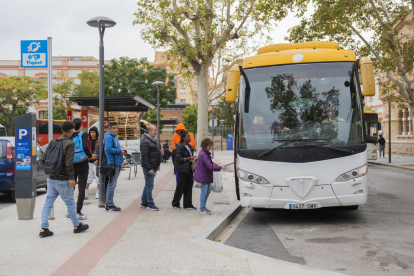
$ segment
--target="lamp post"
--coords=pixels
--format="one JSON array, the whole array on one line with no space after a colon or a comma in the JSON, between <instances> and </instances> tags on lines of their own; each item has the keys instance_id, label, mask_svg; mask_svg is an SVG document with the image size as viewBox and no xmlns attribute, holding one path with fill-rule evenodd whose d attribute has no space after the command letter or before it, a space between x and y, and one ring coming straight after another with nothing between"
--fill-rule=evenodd
<instances>
[{"instance_id":1,"label":"lamp post","mask_svg":"<svg viewBox=\"0 0 414 276\"><path fill-rule=\"evenodd\" d=\"M222 119L220 120L221 132L221 151L223 151L223 142L222 144L223 140L223 127L224 119Z\"/></svg>"},{"instance_id":2,"label":"lamp post","mask_svg":"<svg viewBox=\"0 0 414 276\"><path fill-rule=\"evenodd\" d=\"M104 135L104 80L104 47L103 40L105 29L115 26L116 22L109 18L101 16L95 17L86 22L87 24L92 27L98 28L100 41L99 46L99 132ZM99 207L105 207L105 187L104 178L100 173L99 178ZM103 139L99 139L99 147L100 153L98 159L98 168L102 167L101 166L103 153Z\"/></svg>"},{"instance_id":3,"label":"lamp post","mask_svg":"<svg viewBox=\"0 0 414 276\"><path fill-rule=\"evenodd\" d=\"M389 163L391 163L391 105L390 96L388 96L389 112L389 125L388 123L389 129L389 139L388 143L389 147Z\"/></svg>"},{"instance_id":4,"label":"lamp post","mask_svg":"<svg viewBox=\"0 0 414 276\"><path fill-rule=\"evenodd\" d=\"M160 144L160 98L159 87L160 85L164 85L165 87L165 83L161 81L156 81L152 83L152 85L157 87L157 129L158 127L157 136L157 145L159 148Z\"/></svg>"}]
</instances>

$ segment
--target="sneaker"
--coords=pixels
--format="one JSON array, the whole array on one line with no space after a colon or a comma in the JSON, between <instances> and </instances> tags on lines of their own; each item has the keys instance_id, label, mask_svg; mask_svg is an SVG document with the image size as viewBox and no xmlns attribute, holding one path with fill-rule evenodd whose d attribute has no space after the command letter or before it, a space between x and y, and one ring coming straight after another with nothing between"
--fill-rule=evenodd
<instances>
[{"instance_id":1,"label":"sneaker","mask_svg":"<svg viewBox=\"0 0 414 276\"><path fill-rule=\"evenodd\" d=\"M97 190L95 195L95 199L99 199L99 190Z\"/></svg>"},{"instance_id":2,"label":"sneaker","mask_svg":"<svg viewBox=\"0 0 414 276\"><path fill-rule=\"evenodd\" d=\"M66 214L67 219L68 218L70 218L70 215L68 211Z\"/></svg>"},{"instance_id":3,"label":"sneaker","mask_svg":"<svg viewBox=\"0 0 414 276\"><path fill-rule=\"evenodd\" d=\"M85 231L89 228L88 224L84 224L80 223L79 226L75 227L74 226L74 231L72 232L76 233L79 233Z\"/></svg>"},{"instance_id":4,"label":"sneaker","mask_svg":"<svg viewBox=\"0 0 414 276\"><path fill-rule=\"evenodd\" d=\"M82 213L78 213L78 216L79 220L85 220L88 218Z\"/></svg>"},{"instance_id":5,"label":"sneaker","mask_svg":"<svg viewBox=\"0 0 414 276\"><path fill-rule=\"evenodd\" d=\"M39 237L43 238L46 237L53 236L53 232L51 232L47 227L46 229L42 228L41 229L39 235Z\"/></svg>"},{"instance_id":6,"label":"sneaker","mask_svg":"<svg viewBox=\"0 0 414 276\"><path fill-rule=\"evenodd\" d=\"M112 206L108 206L108 204L105 208L106 211L115 211L120 212L121 210L121 208L114 206L116 205Z\"/></svg>"},{"instance_id":7,"label":"sneaker","mask_svg":"<svg viewBox=\"0 0 414 276\"><path fill-rule=\"evenodd\" d=\"M181 207L179 206L173 206L173 208L177 209L181 209Z\"/></svg>"},{"instance_id":8,"label":"sneaker","mask_svg":"<svg viewBox=\"0 0 414 276\"><path fill-rule=\"evenodd\" d=\"M89 190L85 189L85 199L84 197L85 200L89 199L88 191Z\"/></svg>"},{"instance_id":9,"label":"sneaker","mask_svg":"<svg viewBox=\"0 0 414 276\"><path fill-rule=\"evenodd\" d=\"M147 208L148 206L148 204L144 204L142 202L140 208Z\"/></svg>"},{"instance_id":10,"label":"sneaker","mask_svg":"<svg viewBox=\"0 0 414 276\"><path fill-rule=\"evenodd\" d=\"M196 209L193 205L192 207L184 208L187 210L197 210L197 207Z\"/></svg>"},{"instance_id":11,"label":"sneaker","mask_svg":"<svg viewBox=\"0 0 414 276\"><path fill-rule=\"evenodd\" d=\"M159 208L154 205L150 206L148 206L147 209L150 210L155 211L159 211Z\"/></svg>"},{"instance_id":12,"label":"sneaker","mask_svg":"<svg viewBox=\"0 0 414 276\"><path fill-rule=\"evenodd\" d=\"M206 209L207 210L200 210L200 213L203 214L207 215L211 215L211 212Z\"/></svg>"}]
</instances>

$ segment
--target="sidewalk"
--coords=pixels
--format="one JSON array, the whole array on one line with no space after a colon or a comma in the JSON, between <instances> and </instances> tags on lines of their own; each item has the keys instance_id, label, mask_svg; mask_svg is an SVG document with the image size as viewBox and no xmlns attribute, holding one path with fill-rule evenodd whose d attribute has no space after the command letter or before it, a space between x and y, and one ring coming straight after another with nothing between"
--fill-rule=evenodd
<instances>
[{"instance_id":1,"label":"sidewalk","mask_svg":"<svg viewBox=\"0 0 414 276\"><path fill-rule=\"evenodd\" d=\"M0 239L0 275L238 275L341 275L336 273L269 258L207 240L203 241L198 238L199 234L215 224L220 217L236 200L233 172L223 173L224 192L220 193L211 193L206 206L212 211L212 216L202 215L197 211L177 210L172 208L171 203L175 187L175 179L171 162L162 165L161 170L157 174L154 195L156 205L160 208L159 212L150 211L139 207L141 193L144 186L143 175L141 169L136 178L132 177L128 181L128 170L122 171L115 193L115 204L123 209L122 213L106 212L97 206L97 200L93 198L89 199L90 204L84 206L83 212L89 217L83 222L90 224L90 229L84 233L74 235L70 219L65 218L66 209L62 200L58 198L55 204L55 220L50 222L50 229L56 234L52 237L41 239L38 235L40 228L40 214L46 196L41 196L36 199L34 220L18 221L15 205L0 210L0 228L2 232ZM193 189L193 204L199 208L200 189ZM221 154L216 156L215 161L226 163L231 157ZM96 185L90 188L90 195L94 195Z\"/></svg>"},{"instance_id":2,"label":"sidewalk","mask_svg":"<svg viewBox=\"0 0 414 276\"><path fill-rule=\"evenodd\" d=\"M391 155L391 163L389 163L389 159L388 155L385 155L385 158L379 158L376 160L369 160L368 163L373 164L400 168L402 169L414 171L414 157L410 157L394 155Z\"/></svg>"}]
</instances>

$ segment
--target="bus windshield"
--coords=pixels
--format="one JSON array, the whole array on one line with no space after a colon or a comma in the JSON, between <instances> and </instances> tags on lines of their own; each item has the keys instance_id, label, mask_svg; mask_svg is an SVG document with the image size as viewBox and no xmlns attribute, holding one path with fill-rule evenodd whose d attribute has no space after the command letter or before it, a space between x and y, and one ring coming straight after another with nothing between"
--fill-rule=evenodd
<instances>
[{"instance_id":1,"label":"bus windshield","mask_svg":"<svg viewBox=\"0 0 414 276\"><path fill-rule=\"evenodd\" d=\"M277 147L288 147L318 145L325 146L339 146L364 144L363 126L361 99L357 78L358 74L355 62L331 62L325 63L297 64L245 69L239 100L239 149L267 149Z\"/></svg>"}]
</instances>

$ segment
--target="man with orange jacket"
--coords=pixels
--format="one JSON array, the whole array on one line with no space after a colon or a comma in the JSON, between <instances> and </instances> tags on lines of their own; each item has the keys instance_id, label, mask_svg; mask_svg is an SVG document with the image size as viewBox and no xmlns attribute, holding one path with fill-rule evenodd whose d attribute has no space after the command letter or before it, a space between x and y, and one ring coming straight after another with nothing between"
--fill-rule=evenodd
<instances>
[{"instance_id":1,"label":"man with orange jacket","mask_svg":"<svg viewBox=\"0 0 414 276\"><path fill-rule=\"evenodd\" d=\"M185 132L186 130L184 124L180 123L176 126L175 133L172 138L171 145L172 150L176 150L176 144L179 144L181 139L181 132ZM195 138L194 140L194 136L192 133L188 133L190 134L191 141L189 143L192 147L194 150L196 146Z\"/></svg>"}]
</instances>

